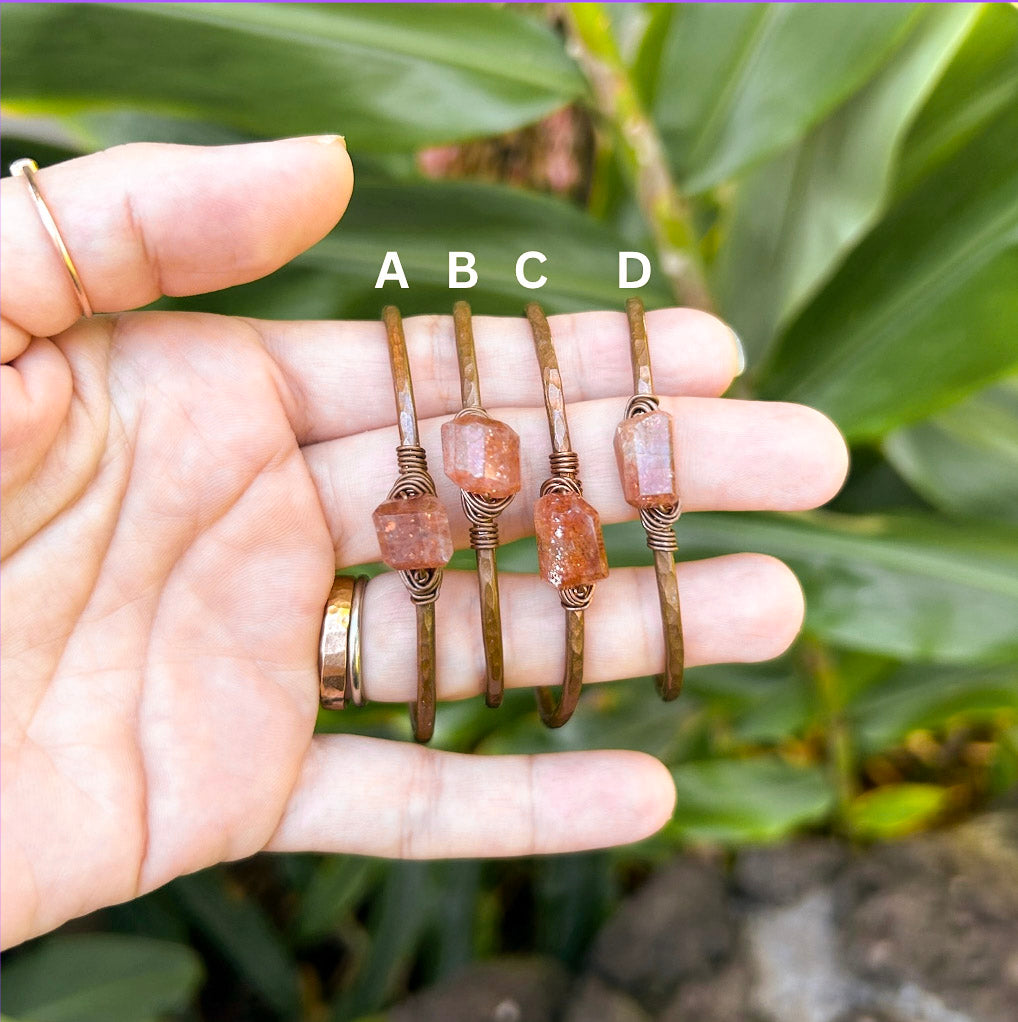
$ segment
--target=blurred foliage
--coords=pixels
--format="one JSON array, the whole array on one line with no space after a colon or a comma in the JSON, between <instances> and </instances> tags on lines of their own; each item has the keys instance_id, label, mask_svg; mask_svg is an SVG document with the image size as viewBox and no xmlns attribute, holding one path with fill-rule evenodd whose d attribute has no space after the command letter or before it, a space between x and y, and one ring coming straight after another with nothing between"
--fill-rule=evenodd
<instances>
[{"instance_id":1,"label":"blurred foliage","mask_svg":"<svg viewBox=\"0 0 1018 1022\"><path fill-rule=\"evenodd\" d=\"M385 250L398 248L412 288L397 295L406 313L447 309L446 251L473 250L481 279L469 298L478 313L517 314L526 298L512 276L516 254L537 247L548 255L542 300L550 312L618 306L616 251L659 248L645 299L652 308L680 298L660 247L680 242L705 279L712 306L741 332L751 359L739 395L805 401L829 413L853 441L854 472L832 511L802 515L698 514L679 523L685 558L752 549L784 557L801 577L809 603L804 640L776 663L692 669L681 702L662 707L648 679L591 690L570 727L552 733L538 726L529 692L510 692L497 716L472 701L443 707L435 744L478 753L617 747L647 750L671 765L680 796L672 825L637 848L519 862L394 863L309 855L265 857L192 876L6 955L4 1013L14 1019L355 1019L481 955L538 948L575 963L618 897L683 843L776 841L803 829L832 829L863 840L892 838L974 809L1018 783L1018 10L1006 5L586 5L573 42L572 12L481 6L5 4L3 16L4 159L31 153L44 163L131 139L213 143L304 133L344 131L357 166L357 189L343 224L312 251L266 280L221 294L163 304L276 317L376 316L383 299L372 287ZM347 715L322 713L321 728L407 738L404 711L374 705ZM607 530L613 564L648 564L641 531L626 525ZM531 542L504 551L507 570L534 570ZM622 113L652 135L641 149Z\"/></svg>"}]
</instances>

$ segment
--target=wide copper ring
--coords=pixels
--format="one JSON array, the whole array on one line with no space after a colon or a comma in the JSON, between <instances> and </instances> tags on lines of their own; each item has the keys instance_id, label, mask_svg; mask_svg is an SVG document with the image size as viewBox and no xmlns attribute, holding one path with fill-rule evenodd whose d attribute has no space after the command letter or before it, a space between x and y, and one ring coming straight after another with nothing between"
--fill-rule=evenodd
<instances>
[{"instance_id":1,"label":"wide copper ring","mask_svg":"<svg viewBox=\"0 0 1018 1022\"><path fill-rule=\"evenodd\" d=\"M320 701L322 706L328 709L342 709L347 705L362 705L365 701L361 677L361 612L364 592L368 579L365 575L355 576L341 575L336 577L325 609L319 647Z\"/></svg>"},{"instance_id":2,"label":"wide copper ring","mask_svg":"<svg viewBox=\"0 0 1018 1022\"><path fill-rule=\"evenodd\" d=\"M654 560L665 649L664 672L656 677L657 692L665 702L677 698L681 691L684 667L684 644L678 586L675 571L674 552L677 548L674 526L682 510L678 491L671 415L660 409L660 400L654 393L644 308L640 298L632 297L626 303L635 394L628 403L624 418L617 428L614 443L617 462L625 500L638 510Z\"/></svg>"},{"instance_id":3,"label":"wide copper ring","mask_svg":"<svg viewBox=\"0 0 1018 1022\"><path fill-rule=\"evenodd\" d=\"M375 509L373 517L383 561L398 572L416 608L417 642L417 696L409 708L414 737L419 742L428 742L433 735L436 709L436 671L435 604L440 591L444 566L452 555L453 549L447 513L437 498L434 481L428 470L425 449L421 446L407 350L400 312L393 306L387 306L383 311L396 404L399 444L396 449L399 474L385 501Z\"/></svg>"},{"instance_id":4,"label":"wide copper ring","mask_svg":"<svg viewBox=\"0 0 1018 1022\"><path fill-rule=\"evenodd\" d=\"M461 386L462 407L453 420L442 425L443 462L445 473L460 489L462 507L469 524L470 545L475 550L485 665L485 702L494 709L502 703L504 688L504 662L496 550L499 544L498 517L509 505L520 488L520 443L518 435L506 424L490 416L482 404L469 303L459 300L454 307L454 326Z\"/></svg>"},{"instance_id":5,"label":"wide copper ring","mask_svg":"<svg viewBox=\"0 0 1018 1022\"><path fill-rule=\"evenodd\" d=\"M540 574L559 590L560 601L565 611L566 637L566 661L561 691L557 698L550 686L539 686L536 690L539 713L544 725L554 728L562 726L575 710L582 688L584 660L584 611L590 602L596 581L608 577L608 568L599 518L595 509L583 499L578 456L571 448L562 382L547 317L537 303L530 303L526 310L542 375L542 384L552 446L550 465L551 474L542 485L534 516Z\"/></svg>"}]
</instances>

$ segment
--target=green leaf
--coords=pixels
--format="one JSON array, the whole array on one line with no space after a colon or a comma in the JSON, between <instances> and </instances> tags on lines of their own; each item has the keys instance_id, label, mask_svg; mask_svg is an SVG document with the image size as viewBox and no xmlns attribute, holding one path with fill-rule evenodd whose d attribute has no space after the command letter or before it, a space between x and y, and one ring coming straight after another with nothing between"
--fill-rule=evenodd
<instances>
[{"instance_id":1,"label":"green leaf","mask_svg":"<svg viewBox=\"0 0 1018 1022\"><path fill-rule=\"evenodd\" d=\"M521 315L526 302L538 299L549 313L622 306L631 292L618 289L618 251L631 247L612 232L567 202L506 187L463 182L359 181L341 226L287 269L255 284L173 304L177 307L253 315L316 317L376 317L385 303L397 301L404 314L431 313L451 307L452 295L467 297L476 313ZM448 291L449 251L471 251L476 257L477 285L468 291ZM548 261L529 263L525 270L530 279L545 274L548 282L539 290L525 289L515 278L517 256L537 248ZM374 288L387 251L397 251L410 287L404 291L395 281ZM649 308L671 304L663 274L656 267L653 279L641 292Z\"/></svg>"},{"instance_id":2,"label":"green leaf","mask_svg":"<svg viewBox=\"0 0 1018 1022\"><path fill-rule=\"evenodd\" d=\"M747 347L751 363L756 361L774 335L809 299L855 244L878 219L890 195L899 151L909 127L980 11L973 5L945 5L924 9L921 21L889 63L861 90L793 146L749 173L739 184L731 222L719 256L717 274L719 304Z\"/></svg>"},{"instance_id":3,"label":"green leaf","mask_svg":"<svg viewBox=\"0 0 1018 1022\"><path fill-rule=\"evenodd\" d=\"M316 867L306 889L301 896L299 910L296 915L296 927L297 939L303 942L312 942L329 934L366 896L374 884L379 870L378 861L363 857L348 855L331 855L324 858Z\"/></svg>"},{"instance_id":4,"label":"green leaf","mask_svg":"<svg viewBox=\"0 0 1018 1022\"><path fill-rule=\"evenodd\" d=\"M959 150L1005 110L1018 104L1018 12L1010 4L988 3L976 5L979 13L973 28L913 126L909 135L896 185L899 194L903 194Z\"/></svg>"},{"instance_id":5,"label":"green leaf","mask_svg":"<svg viewBox=\"0 0 1018 1022\"><path fill-rule=\"evenodd\" d=\"M172 889L195 924L215 944L216 948L250 987L284 1018L295 1018L299 1010L296 967L274 926L257 903L242 890L231 888L222 869L216 868L180 878L173 882Z\"/></svg>"},{"instance_id":6,"label":"green leaf","mask_svg":"<svg viewBox=\"0 0 1018 1022\"><path fill-rule=\"evenodd\" d=\"M195 994L204 974L200 960L192 949L178 944L140 937L109 934L49 937L3 967L3 1009L25 1022L156 1022L169 1012L185 1009Z\"/></svg>"},{"instance_id":7,"label":"green leaf","mask_svg":"<svg viewBox=\"0 0 1018 1022\"><path fill-rule=\"evenodd\" d=\"M657 80L648 83L648 74L638 67L635 74L653 100L653 113L678 175L688 193L701 192L794 142L857 90L889 59L918 21L922 9L916 5L695 4L676 7L663 46L652 40L643 48L642 57L657 66ZM660 34L662 24L655 20L648 30Z\"/></svg>"},{"instance_id":8,"label":"green leaf","mask_svg":"<svg viewBox=\"0 0 1018 1022\"><path fill-rule=\"evenodd\" d=\"M478 751L487 754L529 754L611 748L641 751L665 761L675 761L681 757L693 708L689 701L662 706L655 693L653 679L644 678L588 687L578 710L568 728L548 729L540 725L532 694L527 693L527 713L498 727L478 746Z\"/></svg>"},{"instance_id":9,"label":"green leaf","mask_svg":"<svg viewBox=\"0 0 1018 1022\"><path fill-rule=\"evenodd\" d=\"M932 823L946 808L950 796L947 789L931 784L908 783L881 787L857 796L847 808L847 822L851 833L859 839L886 840L904 836L922 829Z\"/></svg>"},{"instance_id":10,"label":"green leaf","mask_svg":"<svg viewBox=\"0 0 1018 1022\"><path fill-rule=\"evenodd\" d=\"M815 767L795 767L776 759L751 759L705 761L686 764L673 770L677 793L677 806L670 829L685 840L733 843L776 841L802 827L824 821L833 807L833 791L823 769Z\"/></svg>"},{"instance_id":11,"label":"green leaf","mask_svg":"<svg viewBox=\"0 0 1018 1022\"><path fill-rule=\"evenodd\" d=\"M201 118L263 137L328 132L347 134L352 151L389 151L507 131L533 121L582 94L585 83L553 31L533 19L507 9L478 5L249 4L12 5L3 12L4 102L19 110L61 101L69 111L121 105L134 110ZM102 60L96 60L96 39L102 39Z\"/></svg>"},{"instance_id":12,"label":"green leaf","mask_svg":"<svg viewBox=\"0 0 1018 1022\"><path fill-rule=\"evenodd\" d=\"M395 861L387 865L385 878L379 896L375 899L370 924L371 940L367 956L358 972L354 985L338 997L332 1008L331 1019L335 1022L347 1022L379 1009L392 998L412 966L415 953L425 931L434 917L437 894L434 883L434 867L432 863L413 861Z\"/></svg>"},{"instance_id":13,"label":"green leaf","mask_svg":"<svg viewBox=\"0 0 1018 1022\"><path fill-rule=\"evenodd\" d=\"M897 470L917 492L938 508L955 515L999 520L1018 524L1018 377L986 389L930 419L892 433L884 442L885 454Z\"/></svg>"},{"instance_id":14,"label":"green leaf","mask_svg":"<svg viewBox=\"0 0 1018 1022\"><path fill-rule=\"evenodd\" d=\"M806 594L806 626L812 633L839 646L888 654L897 658L944 662L1007 663L1018 658L1018 532L1014 527L948 522L918 515L851 516L820 512L800 515L737 514L693 514L683 517L677 529L682 556L693 559L742 549L770 554L785 560L797 574ZM606 527L606 543L613 564L646 564L645 536L637 524Z\"/></svg>"},{"instance_id":15,"label":"green leaf","mask_svg":"<svg viewBox=\"0 0 1018 1022\"><path fill-rule=\"evenodd\" d=\"M914 187L867 236L783 336L760 378L760 396L793 400L815 405L831 416L852 439L878 438L897 426L924 418L1018 367L1018 348L1013 327L1018 315L1018 104L1011 104L983 126L982 130Z\"/></svg>"},{"instance_id":16,"label":"green leaf","mask_svg":"<svg viewBox=\"0 0 1018 1022\"><path fill-rule=\"evenodd\" d=\"M981 669L969 666L949 668L912 664L902 667L867 687L847 708L857 743L862 753L872 753L900 744L913 730L938 728L955 719L967 721L991 720L1003 713L1018 714L1018 668L1012 665Z\"/></svg>"}]
</instances>

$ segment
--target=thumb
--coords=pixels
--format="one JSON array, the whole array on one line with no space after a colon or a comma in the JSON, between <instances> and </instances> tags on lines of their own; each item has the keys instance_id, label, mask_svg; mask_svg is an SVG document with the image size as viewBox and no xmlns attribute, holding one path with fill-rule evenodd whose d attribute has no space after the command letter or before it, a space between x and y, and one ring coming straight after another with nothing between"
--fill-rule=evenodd
<instances>
[{"instance_id":1,"label":"thumb","mask_svg":"<svg viewBox=\"0 0 1018 1022\"><path fill-rule=\"evenodd\" d=\"M96 312L118 312L145 305L163 294L175 296L208 292L251 281L272 272L326 235L344 213L353 187L353 171L342 136L332 135L221 147L139 144L118 147L41 170L36 178ZM21 354L32 336L52 336L74 323L82 313L66 270L33 205L25 181L5 178L0 196L0 302L3 308L3 363Z\"/></svg>"}]
</instances>

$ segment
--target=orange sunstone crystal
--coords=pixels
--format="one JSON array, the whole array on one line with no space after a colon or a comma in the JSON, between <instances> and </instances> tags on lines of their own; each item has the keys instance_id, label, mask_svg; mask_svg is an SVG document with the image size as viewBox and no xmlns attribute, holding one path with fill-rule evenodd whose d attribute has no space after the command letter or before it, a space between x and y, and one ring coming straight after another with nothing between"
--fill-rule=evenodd
<instances>
[{"instance_id":1,"label":"orange sunstone crystal","mask_svg":"<svg viewBox=\"0 0 1018 1022\"><path fill-rule=\"evenodd\" d=\"M656 410L652 412L625 418L618 426L615 434L614 445L619 474L626 502L637 508L669 505L678 501L671 416L667 412Z\"/></svg>"},{"instance_id":2,"label":"orange sunstone crystal","mask_svg":"<svg viewBox=\"0 0 1018 1022\"><path fill-rule=\"evenodd\" d=\"M519 437L513 429L506 424L479 413L469 412L441 425L444 472L460 489L498 499L508 497L518 492L521 486Z\"/></svg>"},{"instance_id":3,"label":"orange sunstone crystal","mask_svg":"<svg viewBox=\"0 0 1018 1022\"><path fill-rule=\"evenodd\" d=\"M411 570L443 567L452 556L453 546L447 514L443 506L436 496L427 494L410 497L386 500L374 510L373 519L381 551L382 560L390 567L399 570Z\"/></svg>"},{"instance_id":4,"label":"orange sunstone crystal","mask_svg":"<svg viewBox=\"0 0 1018 1022\"><path fill-rule=\"evenodd\" d=\"M595 509L577 493L549 493L539 498L535 505L534 516L540 575L560 590L593 583L608 576L608 567L599 518Z\"/></svg>"}]
</instances>

